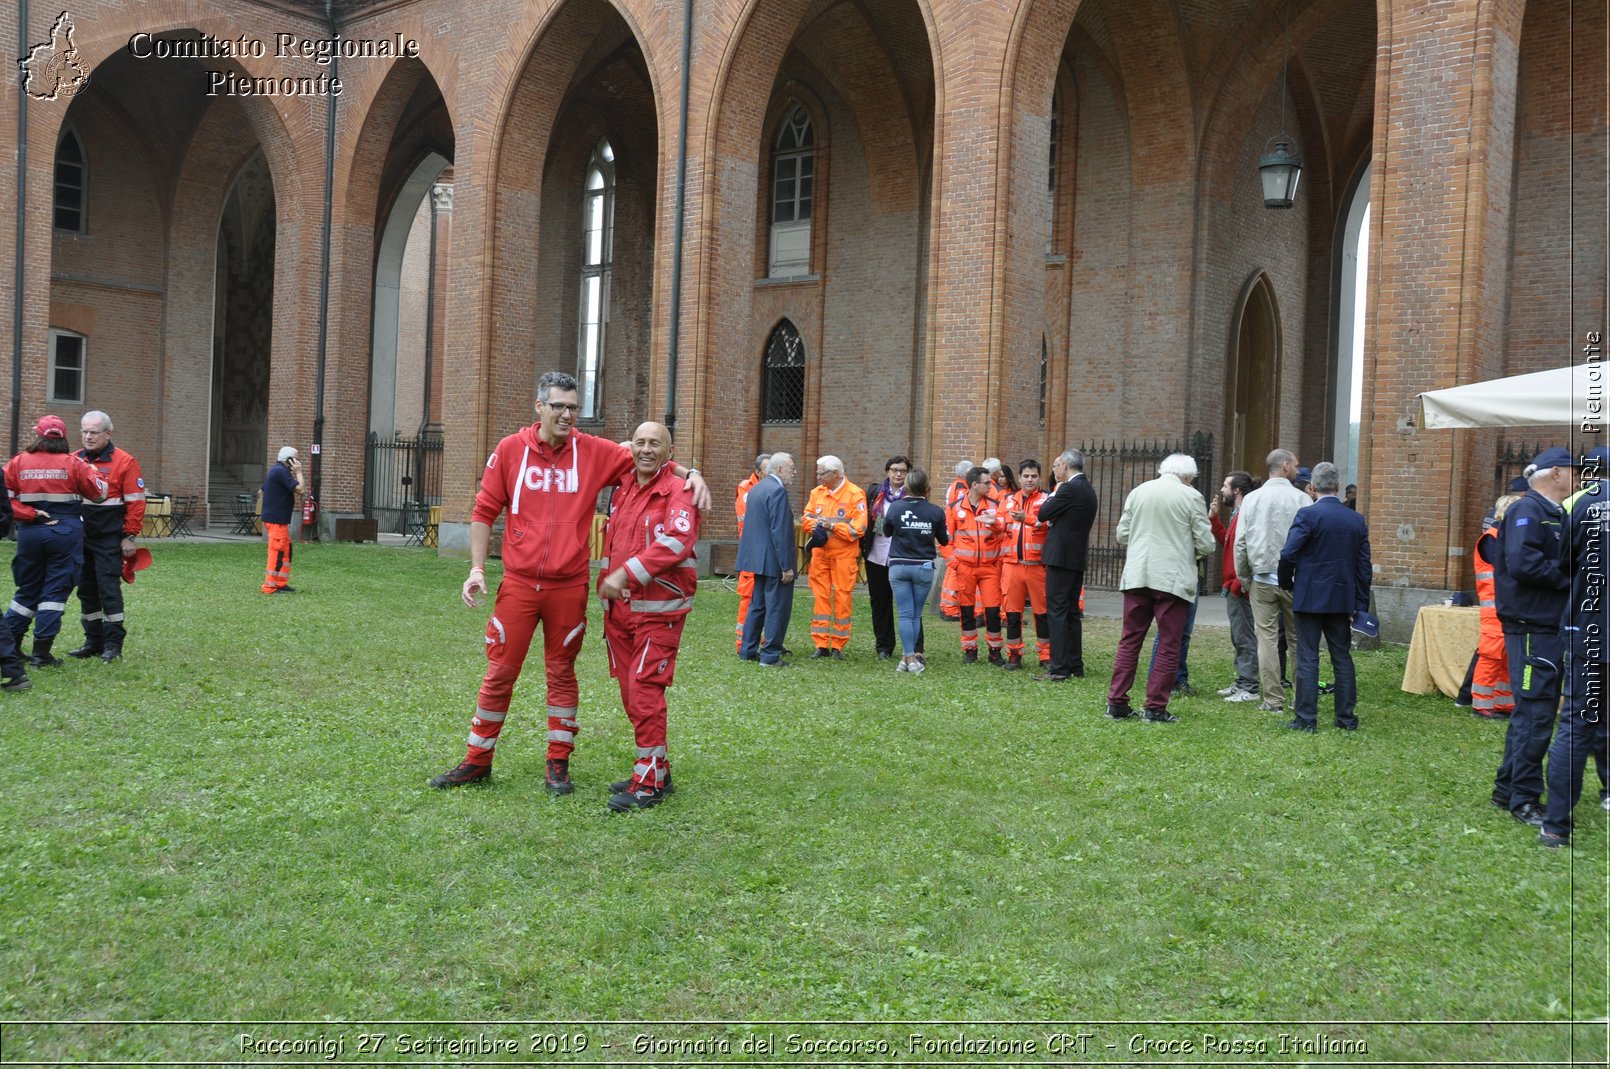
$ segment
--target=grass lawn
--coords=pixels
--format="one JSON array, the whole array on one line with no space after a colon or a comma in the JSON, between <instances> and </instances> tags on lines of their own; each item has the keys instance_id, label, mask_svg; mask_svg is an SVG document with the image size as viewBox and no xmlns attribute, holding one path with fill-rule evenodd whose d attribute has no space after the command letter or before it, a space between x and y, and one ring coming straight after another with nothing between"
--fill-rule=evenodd
<instances>
[{"instance_id":1,"label":"grass lawn","mask_svg":"<svg viewBox=\"0 0 1610 1069\"><path fill-rule=\"evenodd\" d=\"M484 618L457 601L465 565L420 551L346 545L299 548L291 596L262 597L260 545L156 545L156 563L128 592L131 635L125 660L35 671L32 693L0 695L0 752L11 786L0 802L0 1019L82 1023L3 1026L1 1060L322 1060L311 1047L240 1047L240 1040L344 1043L343 1060L360 1059L360 1034L386 1031L379 1060L469 1057L462 1049L398 1047L397 1032L519 1043L522 1059L691 1062L715 1049L632 1046L634 1036L774 1039L781 1062L787 1035L891 1039L902 1062L946 1060L908 1035L1033 1038L1038 1061L1135 1061L1132 1036L1175 1045L1174 1059L1221 1061L1203 1035L1266 1042L1270 1061L1280 1032L1365 1043L1368 1053L1307 1052L1308 1060L1531 1062L1604 1057L1606 1000L1606 822L1591 774L1574 850L1550 851L1487 800L1504 730L1437 699L1400 693L1401 648L1359 654L1362 730L1290 734L1270 715L1211 696L1231 678L1228 632L1203 627L1191 648L1192 676L1205 697L1176 702L1177 726L1108 721L1101 716L1117 621L1087 621L1090 678L1057 687L960 660L953 625L929 625L930 672L913 680L873 657L863 598L847 663L807 662L810 604L802 583L789 639L795 666L768 675L732 656L735 595L712 583L700 591L671 694L671 754L679 792L656 810L623 816L605 810L606 784L630 771L633 741L605 662L596 606L582 661L582 724L569 798L544 794L541 661L527 664L490 786L438 793L424 780L460 760L482 668ZM529 1046L553 1027L96 1024L91 1021L1028 1021L1046 1025L593 1026ZM1051 1054L1044 1036L1082 1024L1096 1036L1087 1055ZM828 1061L844 1047L817 1046L796 1059ZM59 649L78 644L75 601Z\"/></svg>"}]
</instances>

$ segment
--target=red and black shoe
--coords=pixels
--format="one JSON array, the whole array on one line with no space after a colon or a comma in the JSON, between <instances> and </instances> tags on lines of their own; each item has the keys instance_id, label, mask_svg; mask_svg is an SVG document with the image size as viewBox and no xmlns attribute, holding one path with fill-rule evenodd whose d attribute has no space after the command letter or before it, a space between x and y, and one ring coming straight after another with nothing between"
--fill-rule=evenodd
<instances>
[{"instance_id":1,"label":"red and black shoe","mask_svg":"<svg viewBox=\"0 0 1610 1069\"><path fill-rule=\"evenodd\" d=\"M633 780L629 778L624 780L612 782L609 786L609 792L612 796L630 792ZM674 793L675 788L671 778L671 772L667 768L661 789L665 794Z\"/></svg>"},{"instance_id":2,"label":"red and black shoe","mask_svg":"<svg viewBox=\"0 0 1610 1069\"><path fill-rule=\"evenodd\" d=\"M491 764L474 764L466 761L453 768L428 780L429 787L442 789L465 786L489 780L491 773Z\"/></svg>"},{"instance_id":3,"label":"red and black shoe","mask_svg":"<svg viewBox=\"0 0 1610 1069\"><path fill-rule=\"evenodd\" d=\"M568 759L547 759L546 764L546 773L545 786L548 792L557 795L565 795L571 793L574 789L568 770Z\"/></svg>"}]
</instances>

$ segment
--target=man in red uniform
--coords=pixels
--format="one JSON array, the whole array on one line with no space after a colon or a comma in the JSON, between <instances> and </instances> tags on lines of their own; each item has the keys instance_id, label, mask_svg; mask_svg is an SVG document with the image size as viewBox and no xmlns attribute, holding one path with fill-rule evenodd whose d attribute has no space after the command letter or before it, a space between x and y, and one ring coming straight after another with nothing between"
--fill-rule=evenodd
<instances>
[{"instance_id":1,"label":"man in red uniform","mask_svg":"<svg viewBox=\"0 0 1610 1069\"><path fill-rule=\"evenodd\" d=\"M479 692L464 761L429 781L434 788L458 787L489 778L495 745L509 709L510 698L538 624L542 624L547 686L548 736L546 788L555 795L572 792L568 764L577 730L578 691L574 664L586 627L589 537L598 493L633 470L629 448L573 429L579 409L577 380L567 373L549 371L538 380L537 423L503 439L488 459L470 524L471 569L460 594L466 605L476 607L487 588L484 570L493 522L508 509L503 546L504 573L485 634L488 668ZM699 509L709 507L708 491L695 469L677 468L678 477L687 478Z\"/></svg>"},{"instance_id":2,"label":"man in red uniform","mask_svg":"<svg viewBox=\"0 0 1610 1069\"><path fill-rule=\"evenodd\" d=\"M1049 524L1038 519L1039 507L1048 496L1039 486L1041 470L1038 460L1025 459L1018 470L1021 489L1007 499L1006 545L1003 561L1003 606L1006 618L1007 669L1020 670L1023 650L1023 611L1026 599L1032 609L1037 645L1037 658L1043 671L1049 664L1050 654L1045 572L1041 554Z\"/></svg>"},{"instance_id":3,"label":"man in red uniform","mask_svg":"<svg viewBox=\"0 0 1610 1069\"><path fill-rule=\"evenodd\" d=\"M67 654L80 659L97 657L109 663L120 658L126 634L122 580L124 559L134 556L145 510L146 489L139 464L133 456L111 442L112 420L104 411L92 410L81 417L81 439L84 445L77 455L91 465L108 488L105 501L84 503L84 562L79 585L84 643Z\"/></svg>"},{"instance_id":4,"label":"man in red uniform","mask_svg":"<svg viewBox=\"0 0 1610 1069\"><path fill-rule=\"evenodd\" d=\"M742 541L749 492L765 475L765 465L771 454L763 453L756 457L753 471L736 487L735 510L737 521L737 538ZM739 572L737 586L739 601L737 620L735 631L735 649L741 649L743 624L752 598L755 579L753 572Z\"/></svg>"},{"instance_id":5,"label":"man in red uniform","mask_svg":"<svg viewBox=\"0 0 1610 1069\"><path fill-rule=\"evenodd\" d=\"M700 530L700 516L690 493L668 464L672 448L670 432L660 423L647 422L636 428L630 445L635 469L615 493L606 530L606 555L598 589L606 604L604 624L611 674L618 680L623 706L633 726L638 755L630 779L611 785L610 810L623 812L656 806L671 787L667 752L667 690L673 680L682 631L697 588L697 566L694 549Z\"/></svg>"}]
</instances>

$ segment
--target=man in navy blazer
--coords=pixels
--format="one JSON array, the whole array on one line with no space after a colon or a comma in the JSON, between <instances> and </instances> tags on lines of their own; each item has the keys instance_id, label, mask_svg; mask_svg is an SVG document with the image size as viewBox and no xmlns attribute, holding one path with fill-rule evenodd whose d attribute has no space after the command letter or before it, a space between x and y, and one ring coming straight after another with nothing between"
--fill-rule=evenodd
<instances>
[{"instance_id":1,"label":"man in navy blazer","mask_svg":"<svg viewBox=\"0 0 1610 1069\"><path fill-rule=\"evenodd\" d=\"M1055 492L1041 505L1038 518L1050 524L1041 554L1046 573L1046 593L1051 660L1047 670L1035 678L1059 683L1084 674L1082 623L1079 614L1079 598L1088 556L1089 537L1099 506L1097 495L1084 473L1085 457L1079 449L1067 449L1051 464L1057 483Z\"/></svg>"},{"instance_id":2,"label":"man in navy blazer","mask_svg":"<svg viewBox=\"0 0 1610 1069\"><path fill-rule=\"evenodd\" d=\"M794 460L788 453L773 453L767 463L767 475L749 491L744 529L737 555L736 570L755 574L755 588L744 624L738 654L744 660L758 659L762 667L780 666L784 639L791 614L796 558L794 518L788 490L796 471Z\"/></svg>"},{"instance_id":3,"label":"man in navy blazer","mask_svg":"<svg viewBox=\"0 0 1610 1069\"><path fill-rule=\"evenodd\" d=\"M1367 524L1361 515L1338 500L1339 472L1333 463L1323 461L1312 469L1312 485L1318 496L1313 505L1297 510L1279 561L1281 586L1292 590L1297 646L1294 711L1297 717L1285 727L1314 733L1317 723L1319 641L1322 634L1328 647L1335 676L1335 724L1349 731L1357 729L1355 671L1350 652L1350 625L1354 614L1368 611L1371 582L1371 563Z\"/></svg>"}]
</instances>

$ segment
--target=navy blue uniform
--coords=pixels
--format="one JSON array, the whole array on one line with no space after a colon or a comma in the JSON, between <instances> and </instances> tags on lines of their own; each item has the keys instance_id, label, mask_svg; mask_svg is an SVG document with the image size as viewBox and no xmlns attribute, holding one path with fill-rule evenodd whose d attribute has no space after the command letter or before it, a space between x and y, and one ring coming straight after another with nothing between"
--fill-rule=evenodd
<instances>
[{"instance_id":1,"label":"navy blue uniform","mask_svg":"<svg viewBox=\"0 0 1610 1069\"><path fill-rule=\"evenodd\" d=\"M1606 715L1606 685L1610 683L1610 591L1606 590L1607 556L1610 552L1610 498L1605 481L1597 481L1570 500L1563 542L1562 571L1572 580L1562 627L1568 654L1563 718L1548 754L1548 798L1543 833L1569 839L1573 827L1572 812L1580 796L1587 758L1591 753L1599 759L1601 771L1610 753L1610 722Z\"/></svg>"},{"instance_id":2,"label":"navy blue uniform","mask_svg":"<svg viewBox=\"0 0 1610 1069\"><path fill-rule=\"evenodd\" d=\"M60 630L62 614L81 568L83 540L82 499L105 500L105 485L93 469L75 454L40 452L21 452L5 466L5 479L17 525L18 550L12 564L17 590L3 620L19 645L31 624L35 632L35 657L49 659L51 643Z\"/></svg>"},{"instance_id":3,"label":"navy blue uniform","mask_svg":"<svg viewBox=\"0 0 1610 1069\"><path fill-rule=\"evenodd\" d=\"M1493 800L1514 812L1526 805L1535 805L1544 793L1542 762L1553 734L1560 691L1564 646L1559 624L1568 602L1570 581L1561 568L1563 509L1536 490L1531 489L1507 510L1501 525L1495 572L1497 610L1504 635L1515 707L1507 730L1503 757L1494 783Z\"/></svg>"}]
</instances>

